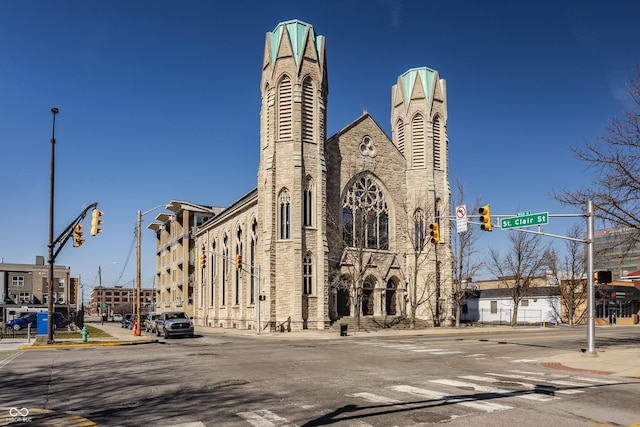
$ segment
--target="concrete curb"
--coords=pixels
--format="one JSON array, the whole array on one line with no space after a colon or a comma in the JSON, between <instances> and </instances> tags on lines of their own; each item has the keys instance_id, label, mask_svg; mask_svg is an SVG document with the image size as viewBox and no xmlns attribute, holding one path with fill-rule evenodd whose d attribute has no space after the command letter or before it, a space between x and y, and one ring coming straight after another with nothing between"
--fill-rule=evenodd
<instances>
[{"instance_id":1,"label":"concrete curb","mask_svg":"<svg viewBox=\"0 0 640 427\"><path fill-rule=\"evenodd\" d=\"M18 350L26 350L49 349L71 348L94 347L106 347L113 346L134 345L158 342L158 340L144 339L145 340L121 341L110 341L79 343L71 343L39 344L20 346Z\"/></svg>"}]
</instances>

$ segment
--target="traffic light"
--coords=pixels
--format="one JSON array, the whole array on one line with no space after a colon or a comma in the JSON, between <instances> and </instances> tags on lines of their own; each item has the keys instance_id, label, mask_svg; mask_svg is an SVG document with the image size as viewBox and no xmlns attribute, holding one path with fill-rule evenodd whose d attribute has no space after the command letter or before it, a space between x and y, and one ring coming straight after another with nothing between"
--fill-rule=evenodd
<instances>
[{"instance_id":1,"label":"traffic light","mask_svg":"<svg viewBox=\"0 0 640 427\"><path fill-rule=\"evenodd\" d=\"M236 267L237 269L241 268L242 264L242 256L239 254L237 254L236 257Z\"/></svg>"},{"instance_id":2,"label":"traffic light","mask_svg":"<svg viewBox=\"0 0 640 427\"><path fill-rule=\"evenodd\" d=\"M206 253L205 255L204 253L200 255L200 268L202 269L206 268Z\"/></svg>"},{"instance_id":3,"label":"traffic light","mask_svg":"<svg viewBox=\"0 0 640 427\"><path fill-rule=\"evenodd\" d=\"M610 271L599 271L594 273L594 279L597 284L604 284L611 283L613 278L612 276L612 272Z\"/></svg>"},{"instance_id":4,"label":"traffic light","mask_svg":"<svg viewBox=\"0 0 640 427\"><path fill-rule=\"evenodd\" d=\"M91 236L95 236L103 231L101 230L103 229L97 228L104 222L100 219L103 214L104 213L98 210L99 209L94 209L92 213L92 219Z\"/></svg>"},{"instance_id":5,"label":"traffic light","mask_svg":"<svg viewBox=\"0 0 640 427\"><path fill-rule=\"evenodd\" d=\"M81 231L84 225L80 224L76 224L74 228L74 247L80 247L85 242L82 238L83 234L85 234Z\"/></svg>"},{"instance_id":6,"label":"traffic light","mask_svg":"<svg viewBox=\"0 0 640 427\"><path fill-rule=\"evenodd\" d=\"M439 226L437 222L435 222L430 224L431 233L430 231L431 239L431 243L436 244L440 244Z\"/></svg>"},{"instance_id":7,"label":"traffic light","mask_svg":"<svg viewBox=\"0 0 640 427\"><path fill-rule=\"evenodd\" d=\"M483 205L479 210L480 215L481 215L480 219L481 225L481 230L491 232L492 230L489 205Z\"/></svg>"}]
</instances>

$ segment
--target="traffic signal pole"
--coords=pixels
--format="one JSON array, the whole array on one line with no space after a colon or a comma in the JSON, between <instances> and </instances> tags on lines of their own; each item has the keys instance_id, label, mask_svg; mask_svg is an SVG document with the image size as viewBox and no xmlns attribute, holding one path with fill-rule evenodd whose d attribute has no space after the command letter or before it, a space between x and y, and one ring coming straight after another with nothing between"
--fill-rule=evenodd
<instances>
[{"instance_id":1,"label":"traffic signal pole","mask_svg":"<svg viewBox=\"0 0 640 427\"><path fill-rule=\"evenodd\" d=\"M85 208L81 214L54 240L54 198L55 158L55 124L56 116L59 112L58 108L54 107L50 109L53 114L52 135L50 142L51 146L50 157L50 200L49 223L48 261L49 265L48 294L47 308L48 312L47 319L48 324L47 327L48 330L47 343L50 344L56 343L53 336L54 326L54 284L54 269L55 259L70 237L75 234L77 246L81 246L83 242L80 223L85 217L89 210L97 207L98 203L93 203L89 207ZM80 227L76 229L79 224Z\"/></svg>"},{"instance_id":2,"label":"traffic signal pole","mask_svg":"<svg viewBox=\"0 0 640 427\"><path fill-rule=\"evenodd\" d=\"M54 204L55 150L55 124L56 114L60 111L55 106L50 110L53 114L52 135L50 142L51 146L50 157L50 201L49 224L49 235L48 254L49 270L48 293L48 334L47 343L52 345L55 341L53 335L54 309L53 298L54 260L54 245L53 241L54 231Z\"/></svg>"},{"instance_id":3,"label":"traffic signal pole","mask_svg":"<svg viewBox=\"0 0 640 427\"><path fill-rule=\"evenodd\" d=\"M595 301L594 278L594 222L595 217L593 207L593 203L590 199L587 203L587 242L587 251L588 269L587 273L588 277L588 297L587 301L588 317L588 346L586 355L597 356L595 349Z\"/></svg>"},{"instance_id":4,"label":"traffic signal pole","mask_svg":"<svg viewBox=\"0 0 640 427\"><path fill-rule=\"evenodd\" d=\"M595 298L594 275L594 235L595 213L592 200L586 202L586 212L581 214L548 214L548 217L585 217L587 225L587 238L583 239L541 232L538 224L538 232L518 227L525 227L528 225L524 225L517 227L510 226L509 231L514 231L528 233L550 237L579 242L586 244L587 260L587 308L588 314L587 327L587 347L585 354L591 356L597 356L595 349ZM469 221L470 224L478 224L482 226L484 231L491 231L492 227L491 222L491 218L488 205L486 205L480 210L481 215L469 215L468 218L480 218L480 223ZM436 218L453 221L458 218L448 216L440 216ZM513 217L513 215L492 215L497 218L508 218ZM502 229L501 221L497 221L495 227Z\"/></svg>"}]
</instances>

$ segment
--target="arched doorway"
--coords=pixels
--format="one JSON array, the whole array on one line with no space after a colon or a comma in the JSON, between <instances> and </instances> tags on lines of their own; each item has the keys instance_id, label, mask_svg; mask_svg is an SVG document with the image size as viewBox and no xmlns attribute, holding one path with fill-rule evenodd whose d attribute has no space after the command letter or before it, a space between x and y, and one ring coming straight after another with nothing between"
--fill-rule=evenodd
<instances>
[{"instance_id":1,"label":"arched doorway","mask_svg":"<svg viewBox=\"0 0 640 427\"><path fill-rule=\"evenodd\" d=\"M374 316L374 305L373 292L374 286L370 278L366 278L363 284L362 295L362 316Z\"/></svg>"},{"instance_id":2,"label":"arched doorway","mask_svg":"<svg viewBox=\"0 0 640 427\"><path fill-rule=\"evenodd\" d=\"M351 282L349 276L343 275L338 282L336 286L337 287L336 294L336 309L338 317L346 316L350 316L350 307L352 303L350 296L349 286Z\"/></svg>"},{"instance_id":3,"label":"arched doorway","mask_svg":"<svg viewBox=\"0 0 640 427\"><path fill-rule=\"evenodd\" d=\"M337 313L339 317L346 316L350 316L350 293L348 289L337 289Z\"/></svg>"},{"instance_id":4,"label":"arched doorway","mask_svg":"<svg viewBox=\"0 0 640 427\"><path fill-rule=\"evenodd\" d=\"M385 301L386 299L386 304L385 308L387 316L395 316L397 313L397 304L396 300L397 290L397 284L393 279L389 279L385 290L386 296Z\"/></svg>"}]
</instances>

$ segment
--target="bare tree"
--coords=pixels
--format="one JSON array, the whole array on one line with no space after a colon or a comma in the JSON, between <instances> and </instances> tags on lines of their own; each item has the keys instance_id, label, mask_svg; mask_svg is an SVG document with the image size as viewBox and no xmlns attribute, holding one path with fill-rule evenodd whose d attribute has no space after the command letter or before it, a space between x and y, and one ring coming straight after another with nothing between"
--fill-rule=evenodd
<instances>
[{"instance_id":1,"label":"bare tree","mask_svg":"<svg viewBox=\"0 0 640 427\"><path fill-rule=\"evenodd\" d=\"M566 241L566 252L563 257L557 251L553 249L549 251L548 268L560 287L561 295L561 317L563 321L570 325L579 324L583 324L587 313L585 306L588 297L586 282L586 277L587 271L584 254L584 243L572 240ZM580 225L576 224L568 231L567 236L572 238L579 239L584 235L584 230Z\"/></svg>"},{"instance_id":2,"label":"bare tree","mask_svg":"<svg viewBox=\"0 0 640 427\"><path fill-rule=\"evenodd\" d=\"M631 107L623 111L622 118L615 117L611 119L605 128L605 133L592 142L588 142L584 147L571 147L577 158L584 161L596 172L591 183L578 190L563 190L555 193L554 198L564 204L584 207L586 201L592 200L597 215L606 222L619 227L630 227L638 232L634 237L635 241L640 233L640 206L637 202L640 191L640 68L637 68L635 74L628 82L628 92L631 102Z\"/></svg>"},{"instance_id":3,"label":"bare tree","mask_svg":"<svg viewBox=\"0 0 640 427\"><path fill-rule=\"evenodd\" d=\"M368 171L359 173L359 178L354 181L352 188L342 202L341 219L336 218L332 212L327 213L327 229L333 254L338 257L331 260L332 280L331 287L337 291L348 291L348 296L354 311L354 332L358 332L363 304L373 304L364 291L366 280L373 270L377 267L383 256L377 249L388 249L388 217L386 201L381 198L381 193Z\"/></svg>"},{"instance_id":4,"label":"bare tree","mask_svg":"<svg viewBox=\"0 0 640 427\"><path fill-rule=\"evenodd\" d=\"M541 275L548 258L548 252L546 248L542 248L540 236L523 232L511 231L508 238L511 244L511 250L505 257L501 257L498 251L492 248L490 252L490 264L488 268L497 276L500 287L508 289L513 303L511 326L515 326L517 322L518 308L520 301L530 286L534 278Z\"/></svg>"},{"instance_id":5,"label":"bare tree","mask_svg":"<svg viewBox=\"0 0 640 427\"><path fill-rule=\"evenodd\" d=\"M404 205L403 210L404 218L401 229L407 241L411 246L412 250L407 255L409 259L406 269L407 294L406 296L409 307L410 328L415 330L418 308L424 304L428 304L434 323L438 324L439 312L439 284L436 270L428 267L429 263L437 264L437 248L431 241L430 221L434 219L433 208L424 200L416 200L410 205Z\"/></svg>"},{"instance_id":6,"label":"bare tree","mask_svg":"<svg viewBox=\"0 0 640 427\"><path fill-rule=\"evenodd\" d=\"M482 263L477 261L474 256L476 253L476 246L480 232L478 228L474 227L469 227L466 231L453 233L451 238L453 262L453 296L455 304L455 326L460 328L461 312L462 307L465 303L470 291L463 283L470 282L472 278L482 267ZM465 192L464 185L459 181L457 181L457 201L456 205L462 204L465 197ZM470 211L477 212L480 204L477 200Z\"/></svg>"}]
</instances>

